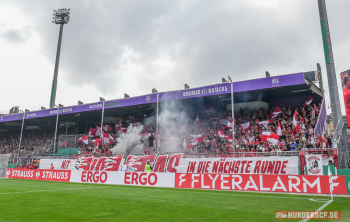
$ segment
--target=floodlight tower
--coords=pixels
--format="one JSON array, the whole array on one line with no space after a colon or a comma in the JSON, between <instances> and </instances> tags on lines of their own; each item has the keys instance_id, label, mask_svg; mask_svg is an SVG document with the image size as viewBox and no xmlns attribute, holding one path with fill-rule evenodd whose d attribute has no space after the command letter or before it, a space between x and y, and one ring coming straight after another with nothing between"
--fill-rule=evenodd
<instances>
[{"instance_id":1,"label":"floodlight tower","mask_svg":"<svg viewBox=\"0 0 350 222\"><path fill-rule=\"evenodd\" d=\"M330 98L331 106L331 112L333 124L335 130L337 126L342 120L342 116L339 96L337 82L335 67L334 62L332 44L331 42L329 25L325 0L318 0L319 13L323 43L326 66L328 81ZM340 168L348 168L349 156L348 157L349 150L346 129L346 125L345 123L341 130L341 134L340 139L338 145L338 154L340 158L339 162Z\"/></svg>"},{"instance_id":2,"label":"floodlight tower","mask_svg":"<svg viewBox=\"0 0 350 222\"><path fill-rule=\"evenodd\" d=\"M56 95L57 87L57 79L59 63L61 47L62 37L63 29L63 25L68 23L70 18L69 16L70 12L70 9L67 9L66 8L62 9L54 10L53 19L52 23L58 24L60 25L60 29L58 42L56 58L54 74L52 86L51 96L50 103L50 108L54 108L55 104Z\"/></svg>"}]
</instances>

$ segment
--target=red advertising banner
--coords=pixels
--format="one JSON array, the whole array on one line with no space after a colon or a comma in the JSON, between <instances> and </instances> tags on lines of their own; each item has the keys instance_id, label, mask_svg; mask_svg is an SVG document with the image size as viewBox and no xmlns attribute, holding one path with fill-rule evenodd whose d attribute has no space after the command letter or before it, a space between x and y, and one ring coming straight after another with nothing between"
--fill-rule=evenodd
<instances>
[{"instance_id":1,"label":"red advertising banner","mask_svg":"<svg viewBox=\"0 0 350 222\"><path fill-rule=\"evenodd\" d=\"M246 174L200 174L176 173L175 180L175 187L178 188L212 189L225 190L234 190L257 191L287 192L304 193L309 193L330 194L329 176L311 176L289 175L258 175L254 174L250 175ZM347 193L346 189L345 178L344 176L332 176L333 184L333 194L345 194Z\"/></svg>"},{"instance_id":2,"label":"red advertising banner","mask_svg":"<svg viewBox=\"0 0 350 222\"><path fill-rule=\"evenodd\" d=\"M70 182L71 171L69 170L51 170L31 169L7 169L6 176L7 174L7 178L18 179L27 179L38 180L55 181Z\"/></svg>"},{"instance_id":3,"label":"red advertising banner","mask_svg":"<svg viewBox=\"0 0 350 222\"><path fill-rule=\"evenodd\" d=\"M342 89L343 93L344 101L345 108L347 121L348 127L350 127L350 70L346 70L339 75L341 75ZM333 123L333 127L336 127L337 123Z\"/></svg>"}]
</instances>

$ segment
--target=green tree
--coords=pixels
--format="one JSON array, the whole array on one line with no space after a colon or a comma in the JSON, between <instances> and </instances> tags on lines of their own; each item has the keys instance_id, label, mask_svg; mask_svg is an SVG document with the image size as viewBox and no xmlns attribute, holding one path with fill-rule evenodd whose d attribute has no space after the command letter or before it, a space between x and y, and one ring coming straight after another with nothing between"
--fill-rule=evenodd
<instances>
[{"instance_id":1,"label":"green tree","mask_svg":"<svg viewBox=\"0 0 350 222\"><path fill-rule=\"evenodd\" d=\"M12 114L19 113L19 106L14 106L9 110L9 114Z\"/></svg>"}]
</instances>

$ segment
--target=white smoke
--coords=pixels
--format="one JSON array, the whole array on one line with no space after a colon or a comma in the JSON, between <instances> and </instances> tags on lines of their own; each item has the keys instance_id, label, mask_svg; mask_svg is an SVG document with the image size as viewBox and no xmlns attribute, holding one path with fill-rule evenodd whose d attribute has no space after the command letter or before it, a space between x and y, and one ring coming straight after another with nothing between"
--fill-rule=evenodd
<instances>
[{"instance_id":1,"label":"white smoke","mask_svg":"<svg viewBox=\"0 0 350 222\"><path fill-rule=\"evenodd\" d=\"M111 149L111 151L114 155L118 154L122 154L139 153L139 154L143 153L144 147L144 146L141 141L141 137L140 134L142 133L143 127L144 126L137 127L132 124L128 126L128 128L127 132L122 134L117 140L117 142L116 146Z\"/></svg>"},{"instance_id":2,"label":"white smoke","mask_svg":"<svg viewBox=\"0 0 350 222\"><path fill-rule=\"evenodd\" d=\"M162 103L161 110L158 120L159 124L161 140L159 148L159 153L174 152L182 152L183 150L182 144L183 140L185 134L188 134L188 118L187 114L183 111L184 107L182 106L181 101L175 100L170 101Z\"/></svg>"}]
</instances>

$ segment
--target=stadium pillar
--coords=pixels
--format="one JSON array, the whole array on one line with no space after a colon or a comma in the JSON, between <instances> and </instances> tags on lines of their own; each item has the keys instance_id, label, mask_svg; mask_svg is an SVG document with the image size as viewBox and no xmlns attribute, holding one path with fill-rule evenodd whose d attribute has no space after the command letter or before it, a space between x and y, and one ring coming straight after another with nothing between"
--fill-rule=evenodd
<instances>
[{"instance_id":1,"label":"stadium pillar","mask_svg":"<svg viewBox=\"0 0 350 222\"><path fill-rule=\"evenodd\" d=\"M104 115L104 111L105 101L103 101L102 118L101 116L101 132L100 137L103 141L103 127Z\"/></svg>"},{"instance_id":2,"label":"stadium pillar","mask_svg":"<svg viewBox=\"0 0 350 222\"><path fill-rule=\"evenodd\" d=\"M24 123L25 115L25 110L23 113L22 123L21 132L19 145L17 157L17 166L19 163L19 155L20 151L21 143L23 132Z\"/></svg>"},{"instance_id":3,"label":"stadium pillar","mask_svg":"<svg viewBox=\"0 0 350 222\"><path fill-rule=\"evenodd\" d=\"M55 130L54 143L53 152L53 156L54 158L54 154L56 145L57 131L58 121L59 111L59 107L57 107L57 111L56 122Z\"/></svg>"},{"instance_id":4,"label":"stadium pillar","mask_svg":"<svg viewBox=\"0 0 350 222\"><path fill-rule=\"evenodd\" d=\"M337 82L335 67L334 62L332 46L331 42L329 26L325 0L318 0L318 4L320 20L321 29L323 42L324 51L328 81L330 98L331 104L331 108L332 122L336 124L339 123L339 120L342 120L342 116L340 104ZM344 124L338 146L339 155L343 156L343 160L340 164L340 168L348 168L348 153L349 149L347 140L346 129L346 124Z\"/></svg>"},{"instance_id":5,"label":"stadium pillar","mask_svg":"<svg viewBox=\"0 0 350 222\"><path fill-rule=\"evenodd\" d=\"M231 101L232 117L232 124L233 122L232 126L233 124L232 131L233 137L232 142L232 146L234 153L235 151L235 129L234 114L234 102L233 87L233 82L231 82Z\"/></svg>"},{"instance_id":6,"label":"stadium pillar","mask_svg":"<svg viewBox=\"0 0 350 222\"><path fill-rule=\"evenodd\" d=\"M156 138L156 152L158 155L158 145L159 129L159 123L158 119L159 111L159 93L157 93L157 102L156 111L157 109L156 113L157 111L156 118L156 130L157 136L155 136Z\"/></svg>"}]
</instances>

